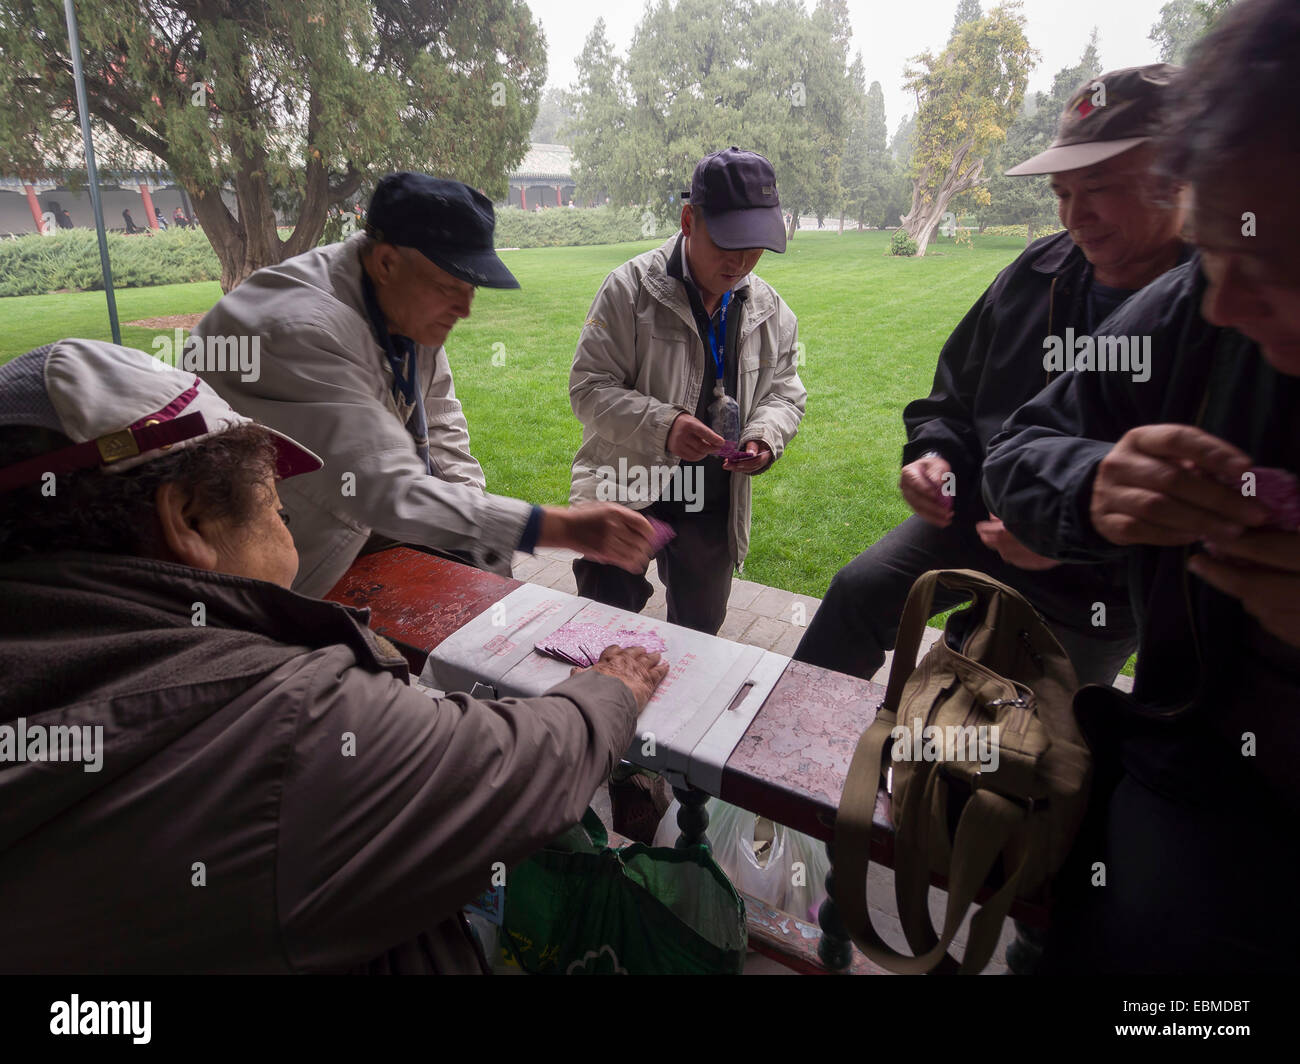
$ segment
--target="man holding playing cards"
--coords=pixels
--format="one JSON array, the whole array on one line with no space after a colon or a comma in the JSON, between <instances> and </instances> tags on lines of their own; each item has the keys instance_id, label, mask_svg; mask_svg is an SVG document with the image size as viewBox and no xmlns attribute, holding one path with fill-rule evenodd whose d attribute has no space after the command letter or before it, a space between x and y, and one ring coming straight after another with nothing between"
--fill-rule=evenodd
<instances>
[{"instance_id":1,"label":"man holding playing cards","mask_svg":"<svg viewBox=\"0 0 1300 1064\"><path fill-rule=\"evenodd\" d=\"M662 246L630 260L607 277L596 296L580 337L570 377L570 402L585 431L572 468L571 501L619 501L666 525L656 563L667 590L668 621L715 635L724 621L733 572L743 564L749 541L752 477L771 467L795 434L805 409L806 392L796 370L797 319L773 288L752 273L765 249L783 253L786 240L774 171L765 157L733 147L704 157L695 170L679 233ZM573 566L580 595L637 613L653 592L643 575L579 558Z\"/></svg>"}]
</instances>

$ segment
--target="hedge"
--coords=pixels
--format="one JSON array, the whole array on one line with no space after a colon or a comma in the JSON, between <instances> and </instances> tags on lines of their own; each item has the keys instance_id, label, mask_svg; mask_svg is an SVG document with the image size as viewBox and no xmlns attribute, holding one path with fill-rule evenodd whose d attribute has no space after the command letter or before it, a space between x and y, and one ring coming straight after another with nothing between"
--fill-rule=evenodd
<instances>
[{"instance_id":1,"label":"hedge","mask_svg":"<svg viewBox=\"0 0 1300 1064\"><path fill-rule=\"evenodd\" d=\"M0 297L103 289L96 232L88 228L58 231L50 236L31 234L0 241ZM607 244L668 237L676 227L675 219L664 225L636 208L549 209L533 213L510 207L497 210L497 247L541 247ZM220 264L205 235L199 230L172 228L149 235L109 232L107 238L115 288L129 288L221 279Z\"/></svg>"}]
</instances>

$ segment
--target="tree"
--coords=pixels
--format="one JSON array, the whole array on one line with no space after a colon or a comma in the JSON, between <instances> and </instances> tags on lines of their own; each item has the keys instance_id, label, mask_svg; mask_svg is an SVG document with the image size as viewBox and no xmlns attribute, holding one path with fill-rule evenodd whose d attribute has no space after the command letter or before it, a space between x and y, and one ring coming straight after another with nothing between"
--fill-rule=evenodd
<instances>
[{"instance_id":1,"label":"tree","mask_svg":"<svg viewBox=\"0 0 1300 1064\"><path fill-rule=\"evenodd\" d=\"M1161 8L1158 20L1152 26L1148 39L1158 44L1161 61L1177 64L1184 64L1192 48L1215 24L1220 16L1231 6L1234 0L1171 0Z\"/></svg>"},{"instance_id":2,"label":"tree","mask_svg":"<svg viewBox=\"0 0 1300 1064\"><path fill-rule=\"evenodd\" d=\"M549 143L569 145L569 137L565 127L571 122L574 116L566 104L566 95L561 89L549 88L544 92L539 105L538 114L532 128L530 136L532 143Z\"/></svg>"},{"instance_id":3,"label":"tree","mask_svg":"<svg viewBox=\"0 0 1300 1064\"><path fill-rule=\"evenodd\" d=\"M845 148L842 173L845 192L844 210L855 219L859 228L866 224L877 226L888 224L887 211L898 181L898 167L889 149L883 90L876 80L864 94L861 89L864 78L860 52L849 72L854 85L853 115Z\"/></svg>"},{"instance_id":4,"label":"tree","mask_svg":"<svg viewBox=\"0 0 1300 1064\"><path fill-rule=\"evenodd\" d=\"M1197 7L1202 16L1207 31L1213 27L1224 12L1235 3L1235 0L1197 0Z\"/></svg>"},{"instance_id":5,"label":"tree","mask_svg":"<svg viewBox=\"0 0 1300 1064\"><path fill-rule=\"evenodd\" d=\"M879 225L886 228L899 226L903 218L910 209L912 198L911 164L916 127L916 115L910 115L903 118L890 141L887 155L882 187L884 207Z\"/></svg>"},{"instance_id":6,"label":"tree","mask_svg":"<svg viewBox=\"0 0 1300 1064\"><path fill-rule=\"evenodd\" d=\"M1077 88L1097 77L1102 71L1096 32L1095 27L1078 63L1060 70L1055 76L1050 93L1039 92L1025 99L1021 112L1009 128L1005 143L992 157L992 174L987 183L990 202L976 210L981 227L990 224L1024 224L1027 228L1027 244L1033 241L1036 228L1052 224L1057 219L1057 203L1047 176L1007 177L1002 171L1044 151L1054 140L1060 117Z\"/></svg>"},{"instance_id":7,"label":"tree","mask_svg":"<svg viewBox=\"0 0 1300 1064\"><path fill-rule=\"evenodd\" d=\"M1157 22L1152 26L1148 38L1159 46L1160 61L1178 64L1182 63L1191 47L1205 30L1205 21L1198 7L1197 0L1172 0L1161 7Z\"/></svg>"},{"instance_id":8,"label":"tree","mask_svg":"<svg viewBox=\"0 0 1300 1064\"><path fill-rule=\"evenodd\" d=\"M846 0L822 0L810 15L798 0L662 0L647 7L624 60L616 56L599 21L578 60L579 78L570 97L575 115L572 141L580 190L604 189L618 202L643 204L662 219L676 213L696 163L705 154L734 144L766 154L776 170L782 205L796 215L805 208L827 215L841 204L840 161L846 137L851 90L847 59L850 28Z\"/></svg>"},{"instance_id":9,"label":"tree","mask_svg":"<svg viewBox=\"0 0 1300 1064\"><path fill-rule=\"evenodd\" d=\"M616 176L615 149L623 140L630 116L630 109L624 87L625 73L609 39L603 18L598 18L587 38L577 63L578 81L564 96L565 107L574 117L569 124L569 143L573 151L573 170L578 194L585 199L597 200L614 191L614 180Z\"/></svg>"},{"instance_id":10,"label":"tree","mask_svg":"<svg viewBox=\"0 0 1300 1064\"><path fill-rule=\"evenodd\" d=\"M390 170L417 169L457 178L497 196L506 194L507 172L523 158L545 73L545 39L523 0L263 0L104 0L78 7L91 120L115 130L123 144L161 159L190 195L196 214L221 263L223 289L228 291L255 270L316 246L329 211ZM0 123L0 166L5 172L37 176L75 145L78 129L63 6L55 0L10 0L0 8L0 93L7 101ZM275 213L277 202L293 209L292 233L280 240ZM220 193L233 188L236 210L228 209Z\"/></svg>"},{"instance_id":11,"label":"tree","mask_svg":"<svg viewBox=\"0 0 1300 1064\"><path fill-rule=\"evenodd\" d=\"M944 51L936 57L927 52L915 58L907 70L906 86L916 93L918 104L917 129L911 165L913 192L911 208L902 222L923 256L933 232L952 199L973 192L977 202L988 202L982 178L986 154L1005 139L1007 129L1020 110L1029 73L1039 54L1027 44L1019 2L1004 2L982 18L961 25Z\"/></svg>"},{"instance_id":12,"label":"tree","mask_svg":"<svg viewBox=\"0 0 1300 1064\"><path fill-rule=\"evenodd\" d=\"M978 0L959 0L955 14L953 26L950 32L950 40L955 37L958 31L964 24L979 20L982 16L982 11Z\"/></svg>"},{"instance_id":13,"label":"tree","mask_svg":"<svg viewBox=\"0 0 1300 1064\"><path fill-rule=\"evenodd\" d=\"M889 146L890 153L897 163L906 169L910 167L916 132L916 115L912 114L901 119Z\"/></svg>"}]
</instances>

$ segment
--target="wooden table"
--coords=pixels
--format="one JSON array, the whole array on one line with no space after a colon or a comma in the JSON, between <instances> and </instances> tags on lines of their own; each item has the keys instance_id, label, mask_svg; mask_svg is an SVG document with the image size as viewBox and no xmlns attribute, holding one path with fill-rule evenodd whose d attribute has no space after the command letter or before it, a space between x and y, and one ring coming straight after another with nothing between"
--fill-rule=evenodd
<instances>
[{"instance_id":1,"label":"wooden table","mask_svg":"<svg viewBox=\"0 0 1300 1064\"><path fill-rule=\"evenodd\" d=\"M718 798L828 843L832 840L835 815L848 768L860 736L872 720L885 691L881 685L792 660L725 765ZM360 557L326 598L371 612L370 628L392 641L406 655L413 674L420 675L430 651L521 583L408 548L400 547ZM823 933L818 955L829 970L844 970L853 965L854 952L832 901L825 903L820 917ZM893 847L888 795L878 795L875 821L884 830L873 833L872 860L893 867ZM701 806L708 796L698 791L678 791L683 831L703 833ZM1018 903L1012 913L1035 924L1043 923L1043 910Z\"/></svg>"}]
</instances>

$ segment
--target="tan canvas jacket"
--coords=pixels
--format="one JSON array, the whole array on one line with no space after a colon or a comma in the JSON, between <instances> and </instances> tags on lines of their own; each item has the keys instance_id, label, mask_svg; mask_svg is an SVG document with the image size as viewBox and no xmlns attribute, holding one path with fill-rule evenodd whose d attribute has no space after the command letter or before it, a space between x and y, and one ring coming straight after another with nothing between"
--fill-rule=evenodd
<instances>
[{"instance_id":1,"label":"tan canvas jacket","mask_svg":"<svg viewBox=\"0 0 1300 1064\"><path fill-rule=\"evenodd\" d=\"M279 487L301 561L294 589L308 595L325 595L352 564L372 532L400 541L468 552L481 567L509 575L509 562L532 509L526 502L485 493L483 470L471 454L467 423L456 395L445 348L417 347L435 478L427 475L405 423L408 410L399 408L392 395L392 371L371 329L362 295L359 234L342 243L319 248L257 272L218 302L193 331L196 336L257 338L259 357L257 380L236 369L205 368L199 373L240 413L292 437L322 456L324 469L283 482Z\"/></svg>"},{"instance_id":2,"label":"tan canvas jacket","mask_svg":"<svg viewBox=\"0 0 1300 1064\"><path fill-rule=\"evenodd\" d=\"M598 500L602 466L618 470L622 458L626 467L675 467L680 460L665 450L670 427L679 413L694 414L704 378L705 350L683 284L665 273L676 235L660 247L631 260L608 275L595 298L580 336L570 376L570 404L583 426L583 440L572 465L571 502ZM761 440L778 459L797 430L805 410L806 392L797 372L797 319L772 287L752 273L736 286L751 286L738 337L737 397L742 425L741 440ZM734 564L740 568L748 551L751 508L751 477L732 475L730 535ZM645 500L627 499L628 505L640 510L658 498L654 492Z\"/></svg>"}]
</instances>

